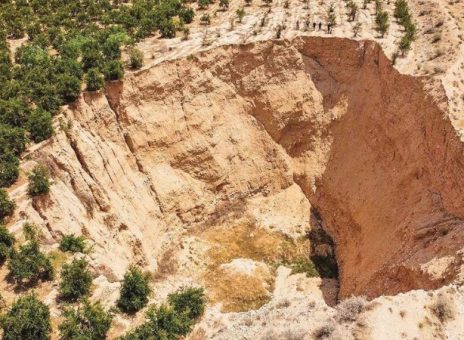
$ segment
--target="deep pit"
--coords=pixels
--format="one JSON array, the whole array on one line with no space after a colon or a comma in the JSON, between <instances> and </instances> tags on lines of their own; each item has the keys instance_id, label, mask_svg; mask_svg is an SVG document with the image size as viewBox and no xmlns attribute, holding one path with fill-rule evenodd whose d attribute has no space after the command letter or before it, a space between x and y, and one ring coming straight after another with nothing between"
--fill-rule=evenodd
<instances>
[{"instance_id":1,"label":"deep pit","mask_svg":"<svg viewBox=\"0 0 464 340\"><path fill-rule=\"evenodd\" d=\"M460 272L464 208L462 201L464 159L462 144L446 114L447 103L440 86L429 79L398 74L376 43L344 39L308 37L285 41L271 41L254 44L221 47L183 59L170 61L132 74L123 83L110 84L106 94L87 94L65 113L73 123L72 129L58 131L52 142L36 152L51 165L55 181L50 201L25 212L45 223L53 223L54 233L71 228L78 229L95 242L95 264L111 281L120 278L129 264L133 262L159 270L159 258L169 247L185 250L175 240L183 231L226 224L249 213L252 200L282 195L288 203L269 208L282 226L321 225L334 241L340 282L340 298L356 295L377 296L402 292L417 288L432 289L455 280ZM291 210L294 206L305 208L281 216L308 216L303 223L279 219L279 212Z\"/></svg>"}]
</instances>

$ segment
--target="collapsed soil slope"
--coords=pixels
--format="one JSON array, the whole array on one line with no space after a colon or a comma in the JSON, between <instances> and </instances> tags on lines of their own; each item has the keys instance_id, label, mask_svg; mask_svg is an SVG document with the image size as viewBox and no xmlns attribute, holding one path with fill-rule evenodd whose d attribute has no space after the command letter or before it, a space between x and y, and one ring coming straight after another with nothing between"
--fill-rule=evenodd
<instances>
[{"instance_id":1,"label":"collapsed soil slope","mask_svg":"<svg viewBox=\"0 0 464 340\"><path fill-rule=\"evenodd\" d=\"M462 145L446 115L446 100L439 87L424 79L398 74L376 43L312 37L219 48L183 59L167 62L128 76L124 82L110 85L106 94L86 94L73 106L67 109L54 138L31 152L51 166L54 179L50 197L32 202L26 198L25 184L19 183L11 193L19 203L15 220L18 227L27 219L47 227L46 239L56 245L62 233L82 233L95 242L92 263L97 276L111 282L119 280L130 263L136 262L155 272L160 270L160 257L186 229L207 227L248 214L252 199L285 195L286 205L273 206L273 215L293 216L290 222L282 222L283 228L309 224L309 202L320 214L327 230L334 239L340 270L341 297L362 293L371 297L419 288L434 288L459 278L463 240L462 221L464 206L460 197L464 170ZM298 218L288 207L306 207Z\"/></svg>"}]
</instances>

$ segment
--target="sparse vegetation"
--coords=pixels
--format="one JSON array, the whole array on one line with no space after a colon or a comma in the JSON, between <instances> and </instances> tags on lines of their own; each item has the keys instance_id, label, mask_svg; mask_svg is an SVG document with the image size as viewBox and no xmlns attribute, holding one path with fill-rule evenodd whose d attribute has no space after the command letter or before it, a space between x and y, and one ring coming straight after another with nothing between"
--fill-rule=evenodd
<instances>
[{"instance_id":1,"label":"sparse vegetation","mask_svg":"<svg viewBox=\"0 0 464 340\"><path fill-rule=\"evenodd\" d=\"M82 236L76 236L73 234L69 234L71 235L64 235L60 243L59 248L60 250L64 252L68 252L77 253L77 252L84 253L86 248L85 238Z\"/></svg>"},{"instance_id":2,"label":"sparse vegetation","mask_svg":"<svg viewBox=\"0 0 464 340\"><path fill-rule=\"evenodd\" d=\"M37 226L31 223L27 222L23 224L23 233L26 240L31 241L38 241L41 235L41 234Z\"/></svg>"},{"instance_id":3,"label":"sparse vegetation","mask_svg":"<svg viewBox=\"0 0 464 340\"><path fill-rule=\"evenodd\" d=\"M129 64L132 69L140 69L143 65L143 58L144 60L143 52L140 50L136 48L131 48L129 52Z\"/></svg>"},{"instance_id":4,"label":"sparse vegetation","mask_svg":"<svg viewBox=\"0 0 464 340\"><path fill-rule=\"evenodd\" d=\"M313 333L313 337L316 339L330 339L332 335L335 330L335 327L333 323L329 323L325 325L324 325L319 328L316 329Z\"/></svg>"},{"instance_id":5,"label":"sparse vegetation","mask_svg":"<svg viewBox=\"0 0 464 340\"><path fill-rule=\"evenodd\" d=\"M352 297L343 301L336 307L337 311L337 317L338 321L343 322L352 322L356 321L359 315L365 310L366 300L363 296L357 296L356 297Z\"/></svg>"},{"instance_id":6,"label":"sparse vegetation","mask_svg":"<svg viewBox=\"0 0 464 340\"><path fill-rule=\"evenodd\" d=\"M37 298L35 294L30 294L19 298L2 318L1 323L3 330L3 340L18 340L23 339L46 340L50 339L51 329L50 312L48 306L47 306Z\"/></svg>"},{"instance_id":7,"label":"sparse vegetation","mask_svg":"<svg viewBox=\"0 0 464 340\"><path fill-rule=\"evenodd\" d=\"M87 295L89 293L92 282L92 277L87 267L89 265L85 259L75 259L69 264L64 264L61 272L60 293L60 297L65 300L70 301L75 301L80 298Z\"/></svg>"},{"instance_id":8,"label":"sparse vegetation","mask_svg":"<svg viewBox=\"0 0 464 340\"><path fill-rule=\"evenodd\" d=\"M161 339L177 339L189 333L196 320L200 317L204 310L204 306L205 300L202 289L186 288L169 296L170 305L164 304L157 308L153 307L148 310L146 314L146 322L120 339L123 340Z\"/></svg>"},{"instance_id":9,"label":"sparse vegetation","mask_svg":"<svg viewBox=\"0 0 464 340\"><path fill-rule=\"evenodd\" d=\"M455 309L454 302L448 297L443 294L438 295L433 304L428 307L441 323L444 323L455 318L456 311Z\"/></svg>"},{"instance_id":10,"label":"sparse vegetation","mask_svg":"<svg viewBox=\"0 0 464 340\"><path fill-rule=\"evenodd\" d=\"M237 9L236 13L239 23L241 23L243 19L243 18L246 14L244 9L242 8L238 8L240 9Z\"/></svg>"},{"instance_id":11,"label":"sparse vegetation","mask_svg":"<svg viewBox=\"0 0 464 340\"><path fill-rule=\"evenodd\" d=\"M298 257L294 262L290 264L290 266L292 270L292 274L303 273L305 273L307 277L316 277L320 276L314 264L309 258L303 257Z\"/></svg>"},{"instance_id":12,"label":"sparse vegetation","mask_svg":"<svg viewBox=\"0 0 464 340\"><path fill-rule=\"evenodd\" d=\"M347 3L348 13L348 20L350 21L354 21L358 12L358 7L356 3L352 1L350 1Z\"/></svg>"},{"instance_id":13,"label":"sparse vegetation","mask_svg":"<svg viewBox=\"0 0 464 340\"><path fill-rule=\"evenodd\" d=\"M130 313L134 313L138 311L147 305L148 301L148 295L150 294L149 279L149 275L143 273L138 267L132 266L126 273L123 280L120 293L120 297L118 301L118 306L123 312Z\"/></svg>"},{"instance_id":14,"label":"sparse vegetation","mask_svg":"<svg viewBox=\"0 0 464 340\"><path fill-rule=\"evenodd\" d=\"M399 24L403 26L405 31L402 37L399 42L398 48L403 56L411 49L412 42L416 39L416 26L412 20L412 16L411 16L408 4L406 0L396 0L395 3L394 17L396 18Z\"/></svg>"},{"instance_id":15,"label":"sparse vegetation","mask_svg":"<svg viewBox=\"0 0 464 340\"><path fill-rule=\"evenodd\" d=\"M39 164L34 167L32 171L28 176L29 181L28 190L29 195L34 196L44 195L48 193L50 188L49 175L48 169L44 164Z\"/></svg>"},{"instance_id":16,"label":"sparse vegetation","mask_svg":"<svg viewBox=\"0 0 464 340\"><path fill-rule=\"evenodd\" d=\"M83 305L76 308L66 308L63 313L64 321L59 325L60 339L65 340L77 340L81 339L90 340L102 340L106 339L113 318L112 314L104 310L104 309L99 302L92 303L88 301L84 301Z\"/></svg>"}]
</instances>

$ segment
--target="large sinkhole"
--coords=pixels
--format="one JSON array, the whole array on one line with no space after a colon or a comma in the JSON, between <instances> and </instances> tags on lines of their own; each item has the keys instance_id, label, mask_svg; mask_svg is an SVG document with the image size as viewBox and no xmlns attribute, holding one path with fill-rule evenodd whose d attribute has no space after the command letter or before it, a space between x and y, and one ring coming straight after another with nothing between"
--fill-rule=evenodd
<instances>
[{"instance_id":1,"label":"large sinkhole","mask_svg":"<svg viewBox=\"0 0 464 340\"><path fill-rule=\"evenodd\" d=\"M157 267L162 253L172 239L172 230L187 230L215 225L227 216L241 217L248 211L247 202L258 197L271 197L296 186L311 209L311 258L324 277L340 277L340 299L353 295L364 295L370 298L419 288L432 289L455 280L460 272L464 209L462 197L464 176L463 146L447 115L447 102L440 85L434 80L399 74L375 42L310 37L218 48L142 70L127 77L123 84L109 84L106 95L87 94L69 113L76 122L74 130L56 138L72 138L72 149L65 142L51 144L57 177L75 191L90 217L78 217L97 223L102 223L119 232L102 245L101 257L112 256L105 264L118 275L135 257L140 263ZM62 204L70 195L46 207L59 217L76 203ZM275 207L273 218L279 221L278 211L286 206L281 204ZM64 155L68 158L66 168L58 161ZM328 248L335 256L323 256ZM125 251L113 252L119 246ZM73 173L72 182L66 172Z\"/></svg>"}]
</instances>

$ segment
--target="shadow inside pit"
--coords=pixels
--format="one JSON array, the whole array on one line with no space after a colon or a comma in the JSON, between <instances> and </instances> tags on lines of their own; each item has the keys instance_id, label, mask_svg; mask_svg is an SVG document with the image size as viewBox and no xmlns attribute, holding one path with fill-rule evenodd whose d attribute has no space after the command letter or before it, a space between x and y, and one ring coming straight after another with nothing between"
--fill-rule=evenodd
<instances>
[{"instance_id":1,"label":"shadow inside pit","mask_svg":"<svg viewBox=\"0 0 464 340\"><path fill-rule=\"evenodd\" d=\"M329 234L324 230L324 226L322 218L316 208L311 207L310 216L311 231L307 234L311 243L310 258L319 274L322 279L321 290L325 301L328 305L332 306L336 304L338 300L339 283L338 278L339 274L338 265L335 253L335 246L333 241Z\"/></svg>"}]
</instances>

